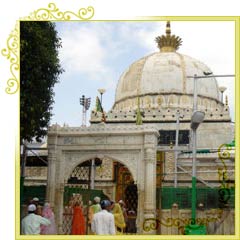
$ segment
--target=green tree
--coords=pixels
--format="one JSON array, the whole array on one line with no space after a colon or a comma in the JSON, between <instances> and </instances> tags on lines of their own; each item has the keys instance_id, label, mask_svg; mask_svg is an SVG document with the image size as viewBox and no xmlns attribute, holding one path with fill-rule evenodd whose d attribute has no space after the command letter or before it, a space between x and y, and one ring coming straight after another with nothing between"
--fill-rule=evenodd
<instances>
[{"instance_id":1,"label":"green tree","mask_svg":"<svg viewBox=\"0 0 240 240\"><path fill-rule=\"evenodd\" d=\"M41 21L24 21L20 23L20 136L21 144L23 140L31 141L34 137L38 141L47 134L47 129L52 113L51 113L54 95L53 88L63 70L60 64L58 53L59 48L61 48L61 40L58 36L55 28L55 24L51 22Z\"/></svg>"}]
</instances>

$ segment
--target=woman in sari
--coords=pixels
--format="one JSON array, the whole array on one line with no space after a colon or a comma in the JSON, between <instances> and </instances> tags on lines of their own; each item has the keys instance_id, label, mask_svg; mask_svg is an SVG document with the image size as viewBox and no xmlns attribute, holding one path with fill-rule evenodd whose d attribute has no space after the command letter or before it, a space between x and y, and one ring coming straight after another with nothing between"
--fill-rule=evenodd
<instances>
[{"instance_id":1,"label":"woman in sari","mask_svg":"<svg viewBox=\"0 0 240 240\"><path fill-rule=\"evenodd\" d=\"M57 234L55 220L54 214L51 208L49 203L45 203L42 211L42 217L44 217L50 220L51 224L47 226L41 225L41 234L46 235L53 235Z\"/></svg>"},{"instance_id":2,"label":"woman in sari","mask_svg":"<svg viewBox=\"0 0 240 240\"><path fill-rule=\"evenodd\" d=\"M114 216L116 231L117 234L122 234L126 225L123 214L121 207L119 204L111 201L112 205L111 205L112 207L112 211L111 211Z\"/></svg>"},{"instance_id":3,"label":"woman in sari","mask_svg":"<svg viewBox=\"0 0 240 240\"><path fill-rule=\"evenodd\" d=\"M74 235L84 235L85 233L85 220L84 218L82 209L79 203L80 202L76 202L76 203L73 209L73 214L72 229L71 234Z\"/></svg>"}]
</instances>

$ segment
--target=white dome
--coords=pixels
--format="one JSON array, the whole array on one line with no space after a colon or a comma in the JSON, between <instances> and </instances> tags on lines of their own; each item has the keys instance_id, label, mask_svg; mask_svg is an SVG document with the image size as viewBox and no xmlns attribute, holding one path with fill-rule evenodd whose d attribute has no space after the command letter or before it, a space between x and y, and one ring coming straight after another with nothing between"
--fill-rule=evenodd
<instances>
[{"instance_id":1,"label":"white dome","mask_svg":"<svg viewBox=\"0 0 240 240\"><path fill-rule=\"evenodd\" d=\"M115 98L115 102L112 108L106 115L107 122L116 123L125 123L136 122L141 123L141 118L144 123L176 122L176 114L184 115L184 121L190 121L193 109L194 75L203 76L212 72L205 64L189 56L178 53L177 51L182 43L181 37L171 35L170 22L167 22L166 29L166 35L159 36L155 39L159 47L160 51L142 58L131 64L121 76L116 89ZM216 79L210 75L206 78L197 78L197 109L205 112L205 121L230 121L229 108L226 100L226 105L220 99L220 91ZM97 111L93 111L91 117L91 122L96 123L103 120L103 114Z\"/></svg>"},{"instance_id":2,"label":"white dome","mask_svg":"<svg viewBox=\"0 0 240 240\"><path fill-rule=\"evenodd\" d=\"M124 72L120 78L116 89L115 102L114 106L129 99L133 99L137 97L165 95L187 95L185 96L193 95L193 78L189 78L186 76L194 76L194 74L202 76L204 72L211 72L211 70L203 63L191 57L175 52L157 52L143 58L135 62ZM219 101L219 91L217 82L215 78L209 78L205 79L197 79L197 88L198 96L210 99Z\"/></svg>"}]
</instances>

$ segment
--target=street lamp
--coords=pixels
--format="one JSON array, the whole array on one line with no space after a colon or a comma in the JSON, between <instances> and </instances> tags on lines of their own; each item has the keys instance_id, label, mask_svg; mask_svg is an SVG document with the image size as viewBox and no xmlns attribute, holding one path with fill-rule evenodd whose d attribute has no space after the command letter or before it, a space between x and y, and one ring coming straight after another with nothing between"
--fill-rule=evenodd
<instances>
[{"instance_id":1,"label":"street lamp","mask_svg":"<svg viewBox=\"0 0 240 240\"><path fill-rule=\"evenodd\" d=\"M103 109L102 96L106 91L106 89L98 89L98 93L99 92L101 96L100 101L101 107L102 111L101 109L102 113L102 117L101 121L104 122L106 122L106 119L105 114Z\"/></svg>"},{"instance_id":2,"label":"street lamp","mask_svg":"<svg viewBox=\"0 0 240 240\"><path fill-rule=\"evenodd\" d=\"M204 119L205 113L200 111L195 111L192 116L191 121L192 137L193 144L192 149L192 155L193 159L192 160L192 219L194 224L195 224L196 214L196 158L197 140L197 134L196 136L197 129Z\"/></svg>"},{"instance_id":3,"label":"street lamp","mask_svg":"<svg viewBox=\"0 0 240 240\"><path fill-rule=\"evenodd\" d=\"M101 107L102 105L102 96L106 91L106 89L98 89L99 94L100 92L101 99L100 97L101 103Z\"/></svg>"},{"instance_id":4,"label":"street lamp","mask_svg":"<svg viewBox=\"0 0 240 240\"><path fill-rule=\"evenodd\" d=\"M186 226L185 229L185 234L188 235L205 235L206 233L206 226L202 225L197 225L196 222L196 159L197 139L197 134L196 134L198 126L203 122L205 115L205 113L201 111L194 111L194 112L191 119L192 139L192 144L193 142L192 149L192 211L191 224Z\"/></svg>"},{"instance_id":5,"label":"street lamp","mask_svg":"<svg viewBox=\"0 0 240 240\"><path fill-rule=\"evenodd\" d=\"M223 102L223 94L224 92L227 88L223 86L221 86L220 85L219 90L221 93L221 102Z\"/></svg>"},{"instance_id":6,"label":"street lamp","mask_svg":"<svg viewBox=\"0 0 240 240\"><path fill-rule=\"evenodd\" d=\"M192 130L196 130L200 124L201 123L202 123L204 119L205 113L201 111L195 111L192 116L191 121L191 128Z\"/></svg>"},{"instance_id":7,"label":"street lamp","mask_svg":"<svg viewBox=\"0 0 240 240\"><path fill-rule=\"evenodd\" d=\"M206 226L204 225L197 225L196 222L196 148L197 150L196 141L196 131L199 125L203 122L205 114L204 112L198 111L197 110L197 80L200 79L205 79L215 77L235 77L235 75L213 75L209 72L210 73L203 72L204 75L200 76L196 75L192 76L187 76L187 78L193 78L194 81L193 86L193 114L191 119L192 139L193 144L192 155L193 156L192 163L192 219L191 224L186 226L185 229L185 234L188 235L205 235L206 233Z\"/></svg>"}]
</instances>

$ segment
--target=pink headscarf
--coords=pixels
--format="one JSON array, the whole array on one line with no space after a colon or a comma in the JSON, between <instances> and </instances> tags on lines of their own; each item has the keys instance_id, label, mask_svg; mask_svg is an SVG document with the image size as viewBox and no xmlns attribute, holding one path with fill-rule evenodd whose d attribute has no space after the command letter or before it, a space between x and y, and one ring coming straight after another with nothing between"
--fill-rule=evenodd
<instances>
[{"instance_id":1,"label":"pink headscarf","mask_svg":"<svg viewBox=\"0 0 240 240\"><path fill-rule=\"evenodd\" d=\"M42 215L44 217L50 220L51 224L49 226L45 226L41 225L41 234L46 234L44 235L53 234L57 234L56 226L55 223L54 214L51 208L49 203L45 203L43 208Z\"/></svg>"},{"instance_id":2,"label":"pink headscarf","mask_svg":"<svg viewBox=\"0 0 240 240\"><path fill-rule=\"evenodd\" d=\"M51 208L49 203L45 203L43 208L42 215L44 217L49 219L54 216L54 214Z\"/></svg>"}]
</instances>

